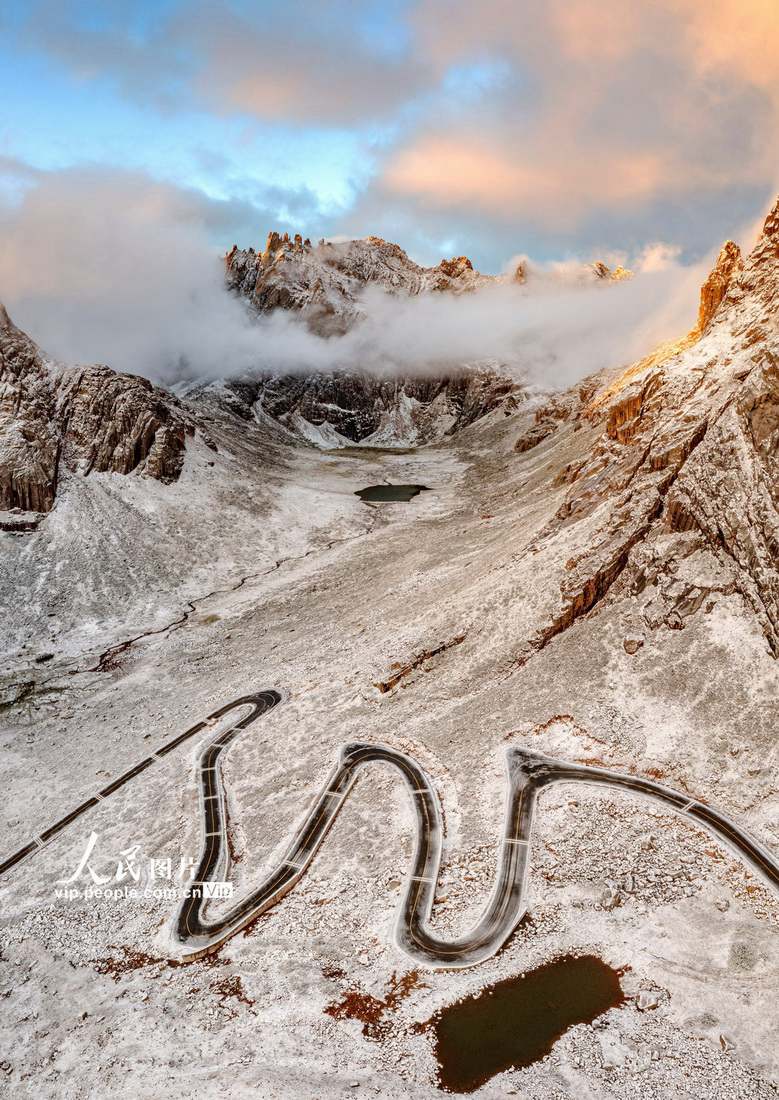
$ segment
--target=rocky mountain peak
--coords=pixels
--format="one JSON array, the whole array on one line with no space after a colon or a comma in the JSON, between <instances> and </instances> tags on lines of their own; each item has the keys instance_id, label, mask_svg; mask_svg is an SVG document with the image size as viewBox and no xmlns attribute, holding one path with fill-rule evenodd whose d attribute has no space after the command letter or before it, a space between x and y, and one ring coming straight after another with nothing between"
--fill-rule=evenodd
<instances>
[{"instance_id":1,"label":"rocky mountain peak","mask_svg":"<svg viewBox=\"0 0 779 1100\"><path fill-rule=\"evenodd\" d=\"M744 313L742 324L752 324L756 321L764 332L766 326L776 329L776 301L779 296L779 199L767 216L756 245L745 261L743 271L737 280L732 280L726 295L726 307L734 316L739 312ZM752 312L747 315L743 309L745 301L752 301ZM757 322L758 311L761 318Z\"/></svg>"},{"instance_id":2,"label":"rocky mountain peak","mask_svg":"<svg viewBox=\"0 0 779 1100\"><path fill-rule=\"evenodd\" d=\"M589 266L591 270L598 279L610 281L620 281L632 278L633 272L620 264L612 269L607 264L602 261L596 261Z\"/></svg>"},{"instance_id":3,"label":"rocky mountain peak","mask_svg":"<svg viewBox=\"0 0 779 1100\"><path fill-rule=\"evenodd\" d=\"M738 278L743 270L744 264L739 246L729 239L722 247L712 270L701 288L697 330L698 334L705 332L714 318L733 280Z\"/></svg>"},{"instance_id":4,"label":"rocky mountain peak","mask_svg":"<svg viewBox=\"0 0 779 1100\"><path fill-rule=\"evenodd\" d=\"M760 239L757 247L766 242L773 241L774 245L779 247L779 196L768 214L765 221ZM774 255L779 255L779 252L775 252Z\"/></svg>"},{"instance_id":5,"label":"rocky mountain peak","mask_svg":"<svg viewBox=\"0 0 779 1100\"><path fill-rule=\"evenodd\" d=\"M178 478L183 462L186 435L194 433L194 424L175 397L140 377L116 373L104 366L57 368L46 361L35 343L14 325L5 309L0 304L0 508L44 513L52 508L62 472L110 472L126 474L134 471L166 482Z\"/></svg>"},{"instance_id":6,"label":"rocky mountain peak","mask_svg":"<svg viewBox=\"0 0 779 1100\"><path fill-rule=\"evenodd\" d=\"M495 281L494 277L484 276L475 271L469 259L463 256L442 261L437 267L425 268L415 263L400 245L375 236L349 241L320 241L315 247L298 233L293 238L271 231L262 252L234 247L224 256L227 286L246 298L256 311L265 312L278 308L300 311L309 326L326 335L344 331L364 314L359 300L368 286L376 286L392 294L416 295L434 291L466 292L480 285Z\"/></svg>"},{"instance_id":7,"label":"rocky mountain peak","mask_svg":"<svg viewBox=\"0 0 779 1100\"><path fill-rule=\"evenodd\" d=\"M516 265L512 274L511 278L513 282L521 285L526 283L528 274L527 260L521 259Z\"/></svg>"},{"instance_id":8,"label":"rocky mountain peak","mask_svg":"<svg viewBox=\"0 0 779 1100\"><path fill-rule=\"evenodd\" d=\"M453 257L449 260L443 259L438 266L440 271L445 275L451 278L458 278L467 272L473 272L473 264L467 256L460 256L458 257Z\"/></svg>"},{"instance_id":9,"label":"rocky mountain peak","mask_svg":"<svg viewBox=\"0 0 779 1100\"><path fill-rule=\"evenodd\" d=\"M534 271L523 258L510 274L486 275L475 270L472 261L465 255L442 259L436 267L425 267L414 262L400 245L374 235L350 241L321 241L314 247L308 238L271 231L261 253L251 248L243 250L234 245L224 258L227 287L244 297L257 312L268 312L277 308L299 311L309 327L323 335L344 332L365 315L361 300L367 287L377 287L391 294L414 296L433 292L457 295L492 286L533 281ZM595 280L613 282L631 278L633 273L621 265L611 268L604 261L582 265L579 274L581 282Z\"/></svg>"},{"instance_id":10,"label":"rocky mountain peak","mask_svg":"<svg viewBox=\"0 0 779 1100\"><path fill-rule=\"evenodd\" d=\"M303 239L302 234L295 234L291 240L289 233L280 234L272 230L268 235L265 247L261 254L263 263L271 262L287 252L300 252L304 249L311 251L312 245L309 238Z\"/></svg>"}]
</instances>

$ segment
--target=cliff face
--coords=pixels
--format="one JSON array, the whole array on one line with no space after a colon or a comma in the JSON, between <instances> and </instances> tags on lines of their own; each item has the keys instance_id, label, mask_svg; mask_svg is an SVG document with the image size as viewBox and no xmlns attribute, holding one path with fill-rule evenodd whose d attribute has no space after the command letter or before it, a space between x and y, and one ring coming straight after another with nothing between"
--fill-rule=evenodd
<instances>
[{"instance_id":1,"label":"cliff face","mask_svg":"<svg viewBox=\"0 0 779 1100\"><path fill-rule=\"evenodd\" d=\"M461 256L443 260L435 267L424 267L416 264L399 245L375 237L335 243L322 240L315 247L308 239L271 232L262 250L232 248L224 258L227 287L247 298L256 311L265 312L278 308L301 311L310 326L322 334L344 332L364 314L359 300L367 287L378 287L389 293L413 296L431 292L457 295L508 282L524 283L528 281L528 265L522 261L511 275L484 275L475 270L469 257ZM594 281L628 279L631 273L620 267L612 271L604 263L582 264L582 279Z\"/></svg>"},{"instance_id":2,"label":"cliff face","mask_svg":"<svg viewBox=\"0 0 779 1100\"><path fill-rule=\"evenodd\" d=\"M522 398L522 388L496 371L475 368L433 377L383 377L352 371L273 376L249 376L191 388L186 395L195 403L209 399L245 421L268 417L296 435L325 446L356 444L371 445L408 446L428 443L453 434L501 406L508 414Z\"/></svg>"},{"instance_id":3,"label":"cliff face","mask_svg":"<svg viewBox=\"0 0 779 1100\"><path fill-rule=\"evenodd\" d=\"M55 400L48 371L34 343L13 325L5 309L0 304L0 509L19 508L26 511L46 511L51 508L56 490L60 439L53 422Z\"/></svg>"},{"instance_id":4,"label":"cliff face","mask_svg":"<svg viewBox=\"0 0 779 1100\"><path fill-rule=\"evenodd\" d=\"M640 607L645 629L683 629L686 617L708 607L718 592L739 591L752 609L774 654L779 655L779 262L779 202L768 218L756 247L744 263L732 241L725 245L702 291L698 325L674 354L653 355L584 396L574 391L538 414L536 425L517 442L517 451L524 452L573 427L599 430L587 452L559 472L557 482L567 490L546 537L587 521L591 530L567 565L560 588L560 610L530 643L522 661L607 597L631 595ZM555 419L551 412L562 407L564 415Z\"/></svg>"},{"instance_id":5,"label":"cliff face","mask_svg":"<svg viewBox=\"0 0 779 1100\"><path fill-rule=\"evenodd\" d=\"M737 280L743 271L743 262L740 249L733 241L727 241L722 247L714 267L701 290L697 332L700 336L705 332L716 314L732 281Z\"/></svg>"},{"instance_id":6,"label":"cliff face","mask_svg":"<svg viewBox=\"0 0 779 1100\"><path fill-rule=\"evenodd\" d=\"M186 435L194 428L176 398L140 377L118 374L103 366L57 369L46 361L33 341L13 325L4 308L0 305L0 508L44 512L52 508L62 470L97 471L126 474L136 472L167 482L178 478L183 461Z\"/></svg>"}]
</instances>

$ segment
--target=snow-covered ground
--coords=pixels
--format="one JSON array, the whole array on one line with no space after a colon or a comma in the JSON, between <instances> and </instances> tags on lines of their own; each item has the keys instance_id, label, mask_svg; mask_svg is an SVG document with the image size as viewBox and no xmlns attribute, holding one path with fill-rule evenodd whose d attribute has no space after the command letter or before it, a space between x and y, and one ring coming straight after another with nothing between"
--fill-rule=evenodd
<instances>
[{"instance_id":1,"label":"snow-covered ground","mask_svg":"<svg viewBox=\"0 0 779 1100\"><path fill-rule=\"evenodd\" d=\"M680 629L648 628L635 598L606 601L524 660L526 646L559 605L561 572L601 521L598 513L549 531L568 490L554 475L589 452L596 430L570 427L523 455L512 450L534 413L496 411L444 443L408 453L281 446L268 436L218 435L219 454L189 443L183 475L174 485L112 474L70 479L38 531L3 538L3 664L4 851L9 853L176 734L246 691L279 686L289 699L244 733L226 757L237 891L258 880L291 831L344 740L375 739L412 753L438 784L446 819L445 860L435 926L452 933L470 923L489 893L504 798L503 752L510 743L654 775L732 813L769 847L779 847L774 711L779 675L760 629L740 596L726 586ZM385 998L393 978L412 969L391 942L395 908L412 849L412 817L399 781L379 767L362 778L306 878L282 903L208 961L170 967L165 953L171 901L60 899L54 884L71 873L94 829L93 867L110 876L123 850L142 860L195 856L200 848L195 738L149 768L0 880L3 1076L17 1096L222 1097L439 1096L430 1033L415 1026L462 995L566 952L592 952L625 972L629 1004L566 1034L542 1063L493 1078L478 1095L535 1098L775 1097L779 1076L779 1022L771 1010L779 980L779 902L708 836L638 800L562 786L542 798L533 851L530 916L499 956L471 971L421 973L411 993L386 1013L384 1039L366 1037L360 1022L324 1012L351 990ZM407 504L365 505L353 491L385 480L431 487ZM415 666L388 692L375 687L406 663ZM415 659L451 641L437 656Z\"/></svg>"}]
</instances>

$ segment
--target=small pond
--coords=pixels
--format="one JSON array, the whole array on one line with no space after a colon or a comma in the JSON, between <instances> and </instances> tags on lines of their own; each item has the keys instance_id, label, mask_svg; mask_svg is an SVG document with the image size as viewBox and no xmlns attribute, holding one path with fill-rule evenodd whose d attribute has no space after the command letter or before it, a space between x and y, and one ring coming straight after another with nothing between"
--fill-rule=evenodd
<instances>
[{"instance_id":1,"label":"small pond","mask_svg":"<svg viewBox=\"0 0 779 1100\"><path fill-rule=\"evenodd\" d=\"M623 1004L625 999L620 984L621 974L596 957L584 955L562 957L517 977L504 980L436 1013L429 1023L433 1033L441 1087L454 1093L470 1093L495 1075L508 1069L526 1067L547 1055L556 1041L573 1025L590 1022L611 1008Z\"/></svg>"},{"instance_id":2,"label":"small pond","mask_svg":"<svg viewBox=\"0 0 779 1100\"><path fill-rule=\"evenodd\" d=\"M356 495L366 502L407 502L423 491L428 491L428 487L423 485L401 484L386 484L375 485L356 491Z\"/></svg>"}]
</instances>

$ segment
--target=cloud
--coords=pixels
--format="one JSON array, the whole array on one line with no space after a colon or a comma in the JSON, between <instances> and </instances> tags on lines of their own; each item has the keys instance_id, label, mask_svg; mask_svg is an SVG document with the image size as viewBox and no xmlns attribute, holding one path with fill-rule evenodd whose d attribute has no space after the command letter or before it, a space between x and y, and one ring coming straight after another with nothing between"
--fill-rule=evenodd
<instances>
[{"instance_id":1,"label":"cloud","mask_svg":"<svg viewBox=\"0 0 779 1100\"><path fill-rule=\"evenodd\" d=\"M638 276L634 280L611 284L582 279L582 269L565 266L532 273L528 286L503 284L458 297L439 293L408 298L391 296L374 289L364 295L365 319L343 336L323 340L307 330L294 315L278 311L260 323L262 369L290 371L357 369L390 376L406 373L439 374L465 363L494 362L517 378L548 388L564 387L597 370L627 364L689 327L698 293L688 282L689 271L677 267Z\"/></svg>"},{"instance_id":2,"label":"cloud","mask_svg":"<svg viewBox=\"0 0 779 1100\"><path fill-rule=\"evenodd\" d=\"M651 5L633 0L606 6L599 0L552 0L546 5L507 5L501 0L486 0L478 6L459 0L425 0L416 9L416 30L434 65L440 69L480 52L502 60L523 77L523 85L498 88L477 110L421 119L413 131L404 134L386 158L380 186L400 201L417 202L423 210L447 208L453 216L471 206L492 218L542 221L551 229L562 225L572 233L594 215L629 208L635 213L662 199L667 207L689 207L705 195L733 196L757 188L764 196L777 179L774 136L779 118L779 7L764 0L719 0L703 6L695 0L667 0Z\"/></svg>"},{"instance_id":3,"label":"cloud","mask_svg":"<svg viewBox=\"0 0 779 1100\"><path fill-rule=\"evenodd\" d=\"M507 141L507 133L487 136L464 130L448 136L426 135L398 151L385 168L384 183L389 190L420 197L434 204L455 207L474 204L490 212L533 212L534 216L572 230L586 210L596 203L601 206L639 202L654 194L669 172L661 150L611 156L606 170L603 160L572 156L570 145L559 147L545 137L540 146L528 136L524 141Z\"/></svg>"},{"instance_id":4,"label":"cloud","mask_svg":"<svg viewBox=\"0 0 779 1100\"><path fill-rule=\"evenodd\" d=\"M72 0L41 0L30 5L22 40L66 64L80 80L108 79L129 99L168 110L207 109L219 114L236 113L265 121L340 126L384 118L430 83L426 65L412 53L386 50L386 25L371 32L371 23L378 18L378 5L355 6L347 0L334 0L326 5L307 0L294 0L276 5L206 0L160 5L158 10L137 3L111 4L99 19Z\"/></svg>"},{"instance_id":5,"label":"cloud","mask_svg":"<svg viewBox=\"0 0 779 1100\"><path fill-rule=\"evenodd\" d=\"M336 143L347 133L356 153L335 189L350 205L338 226L298 226L303 232L390 233L396 224L406 242L423 244L457 237L468 252L488 238L500 243L509 228L525 248L542 247L550 256L566 237L572 250L627 247L674 232L687 256L703 254L764 201L779 178L775 138L779 117L779 9L774 0L620 0L550 0L543 4L497 0L414 0L404 4L296 1L281 5L257 5L245 0L170 0L155 6L135 0L92 7L72 0L31 0L14 40L20 51L44 52L77 79L141 104L162 128L171 114L199 112L254 128L278 127L285 160L301 159L312 133Z\"/></svg>"},{"instance_id":6,"label":"cloud","mask_svg":"<svg viewBox=\"0 0 779 1100\"><path fill-rule=\"evenodd\" d=\"M633 264L633 269L640 273L652 273L664 271L674 267L678 262L681 250L678 245L670 245L664 242L654 242L646 245Z\"/></svg>"},{"instance_id":7,"label":"cloud","mask_svg":"<svg viewBox=\"0 0 779 1100\"><path fill-rule=\"evenodd\" d=\"M266 121L288 120L298 123L339 125L360 123L385 118L423 89L429 80L423 64L413 56L386 56L379 46L360 34L354 5L342 2L323 5L296 2L262 9L261 17L220 4L200 3L179 16L173 29L177 39L186 43L201 63L192 85L200 97L220 110L245 113Z\"/></svg>"},{"instance_id":8,"label":"cloud","mask_svg":"<svg viewBox=\"0 0 779 1100\"><path fill-rule=\"evenodd\" d=\"M183 371L209 374L246 368L256 362L256 335L240 302L225 293L220 253L213 241L245 237L248 224L258 238L271 213L246 204L213 201L200 193L160 183L143 174L91 168L36 174L36 182L3 204L0 191L0 297L15 320L54 357L69 362L104 362L116 369L168 381Z\"/></svg>"},{"instance_id":9,"label":"cloud","mask_svg":"<svg viewBox=\"0 0 779 1100\"><path fill-rule=\"evenodd\" d=\"M277 371L365 369L379 373L438 372L467 361L497 360L518 375L547 386L565 385L591 371L633 359L661 338L673 336L695 315L694 295L684 303L684 320L666 314L661 332L652 320L683 284L686 273L666 245L655 245L644 254L643 273L631 282L607 286L582 277L582 264L531 265L528 285L492 285L486 290L457 297L438 293L409 299L376 291L363 296L364 320L341 337L322 338L309 331L298 316L281 310L258 321L250 318L245 302L225 292L221 260L210 235L214 226L223 226L236 212L199 194L159 183L144 175L92 169L41 173L20 200L0 206L0 296L15 319L53 356L71 362L103 361L116 368L167 382L184 377L219 377L255 369Z\"/></svg>"},{"instance_id":10,"label":"cloud","mask_svg":"<svg viewBox=\"0 0 779 1100\"><path fill-rule=\"evenodd\" d=\"M747 83L763 89L775 103L779 105L779 9L773 0L712 0L704 6L693 0L669 0L670 6L687 22L693 59L699 70L705 73L735 73Z\"/></svg>"}]
</instances>

